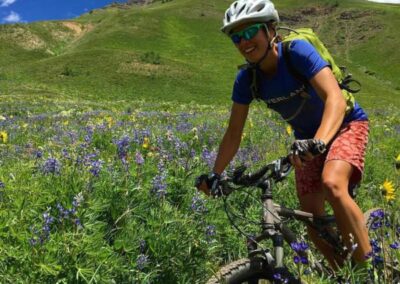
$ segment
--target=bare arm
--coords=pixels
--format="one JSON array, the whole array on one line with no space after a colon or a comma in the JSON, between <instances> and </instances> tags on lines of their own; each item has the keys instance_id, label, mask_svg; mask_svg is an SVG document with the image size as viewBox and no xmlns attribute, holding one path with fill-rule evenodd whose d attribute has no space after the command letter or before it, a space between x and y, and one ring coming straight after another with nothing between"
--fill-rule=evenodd
<instances>
[{"instance_id":1,"label":"bare arm","mask_svg":"<svg viewBox=\"0 0 400 284\"><path fill-rule=\"evenodd\" d=\"M310 81L311 85L316 91L318 95L324 102L324 109L321 123L314 137L314 138L322 140L326 145L330 142L336 134L342 124L345 115L346 107L346 102L338 85L337 81L329 67L325 67L316 74ZM297 167L301 167L302 163L301 158L297 156L291 156L291 163ZM308 155L302 159L309 160L313 158L311 154Z\"/></svg>"},{"instance_id":2,"label":"bare arm","mask_svg":"<svg viewBox=\"0 0 400 284\"><path fill-rule=\"evenodd\" d=\"M221 174L236 154L240 144L244 126L248 114L249 106L236 103L233 103L228 127L223 137L221 144L220 143L218 154L215 163L213 171L216 173Z\"/></svg>"},{"instance_id":3,"label":"bare arm","mask_svg":"<svg viewBox=\"0 0 400 284\"><path fill-rule=\"evenodd\" d=\"M312 86L320 97L324 102L324 110L322 120L314 138L322 140L326 145L330 142L337 132L342 124L345 115L346 107L346 102L343 96L336 80L330 68L325 67L314 76L310 81Z\"/></svg>"}]
</instances>

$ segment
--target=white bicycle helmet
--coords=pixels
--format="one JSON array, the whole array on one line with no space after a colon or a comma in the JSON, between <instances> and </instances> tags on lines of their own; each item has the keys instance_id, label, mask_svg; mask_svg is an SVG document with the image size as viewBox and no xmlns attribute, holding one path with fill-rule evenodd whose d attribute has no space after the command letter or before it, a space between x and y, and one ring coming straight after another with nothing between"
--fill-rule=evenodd
<instances>
[{"instance_id":1,"label":"white bicycle helmet","mask_svg":"<svg viewBox=\"0 0 400 284\"><path fill-rule=\"evenodd\" d=\"M239 0L232 3L230 7L226 10L221 31L227 34L235 27L243 23L250 22L267 22L271 21L279 22L279 15L272 2L268 0Z\"/></svg>"}]
</instances>

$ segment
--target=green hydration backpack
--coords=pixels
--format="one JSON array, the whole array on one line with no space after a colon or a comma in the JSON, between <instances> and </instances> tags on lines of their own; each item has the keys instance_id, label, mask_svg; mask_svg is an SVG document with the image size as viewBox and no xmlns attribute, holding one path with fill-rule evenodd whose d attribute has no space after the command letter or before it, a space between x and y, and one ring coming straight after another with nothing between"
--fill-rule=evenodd
<instances>
[{"instance_id":1,"label":"green hydration backpack","mask_svg":"<svg viewBox=\"0 0 400 284\"><path fill-rule=\"evenodd\" d=\"M292 41L299 39L304 40L313 45L320 55L330 66L333 73L337 80L343 95L347 103L346 114L350 112L353 109L355 101L353 94L359 92L361 86L359 82L353 79L351 74L346 74L346 67L340 67L335 63L333 58L327 49L311 28L305 28L293 29L281 27L280 29L290 30L288 35L283 37L282 40L283 56L288 70L292 76L304 84L306 91L310 84L308 81L296 68L291 62L290 53L290 46ZM238 67L240 68L244 67L250 70L249 74L251 85L250 87L252 94L255 99L260 100L261 96L259 92L256 73L256 69L249 64ZM309 96L303 96L303 102L299 108L295 113L284 120L289 121L299 114ZM350 83L357 84L356 88L351 88ZM266 104L270 107L270 104Z\"/></svg>"}]
</instances>

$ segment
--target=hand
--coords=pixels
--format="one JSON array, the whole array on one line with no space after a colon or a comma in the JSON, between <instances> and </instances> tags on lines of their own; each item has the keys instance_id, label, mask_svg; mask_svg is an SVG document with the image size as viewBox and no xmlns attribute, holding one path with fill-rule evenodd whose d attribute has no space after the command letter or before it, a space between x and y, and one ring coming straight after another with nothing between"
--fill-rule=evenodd
<instances>
[{"instance_id":1,"label":"hand","mask_svg":"<svg viewBox=\"0 0 400 284\"><path fill-rule=\"evenodd\" d=\"M296 167L302 167L302 161L311 161L314 157L324 153L326 150L326 145L322 140L318 139L307 139L305 140L297 140L292 144L290 152L289 158L292 164Z\"/></svg>"},{"instance_id":2,"label":"hand","mask_svg":"<svg viewBox=\"0 0 400 284\"><path fill-rule=\"evenodd\" d=\"M207 195L218 196L220 196L219 188L221 177L219 174L213 173L209 175L204 174L196 178L195 185L199 190L203 192Z\"/></svg>"}]
</instances>

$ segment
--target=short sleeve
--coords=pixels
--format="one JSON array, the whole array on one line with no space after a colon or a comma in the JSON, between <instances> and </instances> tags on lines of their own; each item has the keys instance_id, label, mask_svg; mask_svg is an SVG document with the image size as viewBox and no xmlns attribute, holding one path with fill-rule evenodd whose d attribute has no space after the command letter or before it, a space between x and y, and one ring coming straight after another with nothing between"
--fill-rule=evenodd
<instances>
[{"instance_id":1,"label":"short sleeve","mask_svg":"<svg viewBox=\"0 0 400 284\"><path fill-rule=\"evenodd\" d=\"M325 67L330 65L320 56L318 52L313 45L304 40L295 40L291 42L290 49L290 54L293 65L299 72L309 80L314 77L317 73Z\"/></svg>"},{"instance_id":2,"label":"short sleeve","mask_svg":"<svg viewBox=\"0 0 400 284\"><path fill-rule=\"evenodd\" d=\"M251 92L250 85L249 75L247 70L240 70L238 73L234 83L232 95L232 101L236 103L243 104L247 105L250 104L253 99Z\"/></svg>"}]
</instances>

